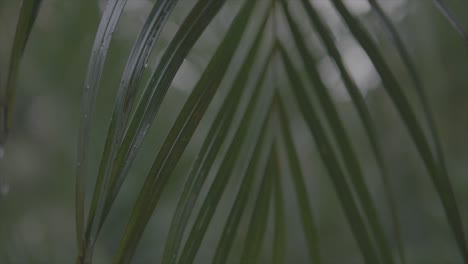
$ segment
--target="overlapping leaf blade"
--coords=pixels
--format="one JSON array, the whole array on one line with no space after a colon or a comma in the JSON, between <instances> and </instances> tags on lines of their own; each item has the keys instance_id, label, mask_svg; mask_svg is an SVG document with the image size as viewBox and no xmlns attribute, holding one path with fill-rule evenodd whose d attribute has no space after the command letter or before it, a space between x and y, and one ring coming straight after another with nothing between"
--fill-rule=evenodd
<instances>
[{"instance_id":1,"label":"overlapping leaf blade","mask_svg":"<svg viewBox=\"0 0 468 264\"><path fill-rule=\"evenodd\" d=\"M80 248L80 252L84 250L82 240L84 235L85 209L85 196L86 174L88 161L87 158L87 152L89 148L92 115L94 111L101 78L110 43L112 38L113 33L120 16L126 3L126 0L109 0L105 9L94 41L91 56L89 60L82 98L81 119L81 124L78 136L75 191L75 204L76 229L78 244ZM83 254L82 258L86 257Z\"/></svg>"},{"instance_id":2,"label":"overlapping leaf blade","mask_svg":"<svg viewBox=\"0 0 468 264\"><path fill-rule=\"evenodd\" d=\"M381 263L377 251L366 227L365 222L359 211L351 190L349 185L345 178L337 157L326 134L323 126L318 118L315 108L308 99L308 95L297 71L294 67L292 62L284 48L280 45L281 56L295 97L301 112L315 139L318 150L329 173L342 207L346 215L352 231L357 241L362 254L366 263Z\"/></svg>"},{"instance_id":3,"label":"overlapping leaf blade","mask_svg":"<svg viewBox=\"0 0 468 264\"><path fill-rule=\"evenodd\" d=\"M155 160L138 198L126 229L124 237L121 242L119 251L115 261L117 263L127 263L133 255L141 235L147 224L157 204L171 173L175 167L189 141L215 94L231 60L237 47L236 43L239 42L244 32L255 3L247 1L237 15L226 35L201 77L184 106ZM218 5L223 3L216 2Z\"/></svg>"},{"instance_id":4,"label":"overlapping leaf blade","mask_svg":"<svg viewBox=\"0 0 468 264\"><path fill-rule=\"evenodd\" d=\"M258 192L258 194L250 222L245 241L244 250L242 254L241 261L240 263L257 263L261 254L262 247L267 226L271 198L273 194L273 171L275 167L276 157L272 148L268 161Z\"/></svg>"},{"instance_id":5,"label":"overlapping leaf blade","mask_svg":"<svg viewBox=\"0 0 468 264\"><path fill-rule=\"evenodd\" d=\"M396 204L395 203L387 169L384 162L382 149L378 141L375 126L368 108L365 103L364 98L355 82L346 68L342 57L336 44L334 43L331 31L327 27L320 17L320 15L310 2L305 0L301 0L309 19L316 30L326 49L329 54L334 61L340 73L346 88L356 108L366 133L378 166L380 170L385 191L391 215L399 250L400 258L403 263L405 262L404 250L400 232L400 225L398 220ZM369 0L372 5L377 4L375 0Z\"/></svg>"},{"instance_id":6,"label":"overlapping leaf blade","mask_svg":"<svg viewBox=\"0 0 468 264\"><path fill-rule=\"evenodd\" d=\"M288 162L290 167L291 176L294 184L295 192L299 205L301 219L308 248L308 252L313 263L321 263L320 251L320 247L317 228L312 207L310 203L308 192L307 190L303 172L300 164L298 155L296 151L287 119L286 111L280 98L275 101L278 107L279 119L282 134L284 139L284 143L286 150L285 152L288 158Z\"/></svg>"},{"instance_id":7,"label":"overlapping leaf blade","mask_svg":"<svg viewBox=\"0 0 468 264\"><path fill-rule=\"evenodd\" d=\"M247 79L254 71L253 64L258 57L267 18L265 18L240 70L223 102L189 174L173 220L162 259L163 263L193 263L213 216L224 193L237 163L241 163L241 185L231 209L214 257L214 263L225 263L231 250L249 198L258 194L241 261L250 263L258 260L268 219L269 202L273 201L274 214L273 261L281 264L285 259L285 230L282 187L279 173L276 147L272 147L273 136L282 135L308 246L312 261L321 263L317 233L303 174L291 135L282 98L273 99L277 87L264 86L265 76L270 67L270 59L277 50L275 44L251 93L250 101L243 113L239 110L240 100L245 96ZM91 252L86 256L89 263L93 245L104 222L141 146L146 133L156 116L174 77L192 47L224 3L224 0L199 0L182 24L147 83L139 102L134 110L135 96L150 53L163 25L178 0L158 0L131 52L117 96L98 175L83 245ZM327 89L320 78L315 59L311 54L287 6L287 1L282 0L283 9L288 27L318 99L318 105L313 104L309 92L284 48L279 48L292 93L299 104L300 113L311 131L334 186L348 222L366 263L394 263L392 253L374 204L366 185L356 152ZM185 104L156 158L139 195L113 263L128 263L132 259L140 239L179 160L216 93L240 41L257 1L246 0L244 4ZM447 174L434 123L420 82L401 41L382 11L377 11L386 24L417 87L435 146L435 158L410 105L378 50L340 0L332 0L353 34L368 53L387 90L398 109L435 183L461 250L466 254L463 228ZM89 137L90 115L94 107L97 90L113 28L125 1L110 0L95 42L104 46L91 59L85 90L83 105L83 122L78 159L77 206L77 228L79 237L83 234L84 203L83 178L86 168L85 154ZM386 182L386 170L371 117L359 89L345 67L339 51L321 17L308 0L301 0L308 17L330 56L335 62L361 119L379 166ZM186 240L182 248L183 237L195 203L210 172L215 176ZM270 153L269 162L258 191L253 189L254 175L266 148ZM279 107L281 133L274 133L270 122L272 105ZM230 126L236 112L243 118L235 128ZM322 111L332 134L328 136L325 123L318 116ZM220 159L221 165L217 172L211 171L216 158ZM221 146L227 144L227 153L218 157ZM336 141L339 152L335 153L331 137ZM232 140L227 143L227 133L234 131ZM88 80L92 85L89 93L87 88ZM245 144L246 156L240 151ZM378 6L374 0L369 0L374 7Z\"/></svg>"},{"instance_id":8,"label":"overlapping leaf blade","mask_svg":"<svg viewBox=\"0 0 468 264\"><path fill-rule=\"evenodd\" d=\"M189 217L193 209L194 204L208 175L210 169L224 141L242 95L245 89L250 72L254 64L255 56L259 50L267 17L260 25L260 30L249 51L238 73L228 94L222 104L199 153L193 164L193 166L185 184L184 189L178 203L173 219L165 247L163 259L162 263L173 263L177 257L176 250L180 245L183 233ZM255 102L260 90L256 88L250 100ZM265 75L267 67L265 65L264 69L260 75L260 80Z\"/></svg>"},{"instance_id":9,"label":"overlapping leaf blade","mask_svg":"<svg viewBox=\"0 0 468 264\"><path fill-rule=\"evenodd\" d=\"M239 156L242 144L248 135L251 142L257 142L262 134L266 127L271 105L273 91L266 86L261 94L260 99L256 104L253 103L247 108L246 113L257 113L254 115L244 115L232 141L230 143L227 151L228 155L224 157L213 182L211 186L199 212L185 244L179 263L185 263L194 257L198 249L222 195L230 178L235 165L236 160ZM253 158L254 145L249 145L247 153L242 159L244 164ZM258 90L263 85L264 78L263 77L256 86ZM242 165L243 169L247 165Z\"/></svg>"},{"instance_id":10,"label":"overlapping leaf blade","mask_svg":"<svg viewBox=\"0 0 468 264\"><path fill-rule=\"evenodd\" d=\"M283 9L287 19L295 43L303 60L309 79L312 82L315 93L318 97L319 101L330 127L341 153L342 158L351 178L351 182L354 186L360 203L370 225L372 233L375 237L377 246L381 252L384 263L393 263L393 259L387 239L376 209L373 198L371 196L369 190L365 181L363 172L352 144L330 96L328 89L322 81L315 64L315 60L309 52L305 43L296 24L293 20L284 0L283 2Z\"/></svg>"},{"instance_id":11,"label":"overlapping leaf blade","mask_svg":"<svg viewBox=\"0 0 468 264\"><path fill-rule=\"evenodd\" d=\"M97 178L89 215L87 223L85 238L83 242L90 246L94 244L98 234L110 209L111 205L117 194L119 186L109 186L110 170L115 166L121 165L114 163L116 153L122 141L135 97L136 92L147 64L148 58L169 15L177 2L177 0L161 0L155 3L137 39L131 52L123 74L116 98L116 102L109 127L106 141Z\"/></svg>"},{"instance_id":12,"label":"overlapping leaf blade","mask_svg":"<svg viewBox=\"0 0 468 264\"><path fill-rule=\"evenodd\" d=\"M163 55L156 69L152 74L145 88L127 129L117 155L111 175L110 184L110 195L107 196L105 210L107 213L111 204L131 167L134 160L141 146L147 132L159 110L172 81L186 56L222 5L219 1L209 0L200 0L191 11L182 24Z\"/></svg>"},{"instance_id":13,"label":"overlapping leaf blade","mask_svg":"<svg viewBox=\"0 0 468 264\"><path fill-rule=\"evenodd\" d=\"M399 113L401 118L411 137L429 173L443 205L449 224L452 229L455 238L461 254L465 261L468 262L468 249L464 232L463 225L455 196L451 182L447 172L443 166L441 161L435 159L425 135L417 119L412 107L393 73L370 36L358 20L354 18L344 4L338 0L333 0L334 5L348 26L350 30L360 44L365 50L382 80L384 87Z\"/></svg>"},{"instance_id":14,"label":"overlapping leaf blade","mask_svg":"<svg viewBox=\"0 0 468 264\"><path fill-rule=\"evenodd\" d=\"M272 131L268 129L261 140L255 143L255 147L253 151L252 157L245 172L234 202L226 222L214 256L213 263L221 264L226 262L237 234L239 231L239 226L241 219L243 216L249 199L253 194L252 189L258 167L262 168L263 164L266 166L266 162L263 161L268 157L263 158L271 151L269 147L273 139Z\"/></svg>"},{"instance_id":15,"label":"overlapping leaf blade","mask_svg":"<svg viewBox=\"0 0 468 264\"><path fill-rule=\"evenodd\" d=\"M102 216L99 220L98 230L100 229L122 184L131 167L146 134L160 107L170 85L185 57L203 32L222 5L219 1L209 0L200 0L193 8L180 27L173 39L164 53L157 67L151 76L149 80L128 126L122 139L116 156L104 158L114 162L111 164L102 164L100 174L108 176L108 192L106 195ZM173 7L174 1L166 1L159 16L164 17L168 15L168 10ZM127 99L123 101L127 108L130 108L133 92L129 91L126 93ZM155 37L159 34L160 27L159 23L154 23L152 29L154 30L152 35ZM126 115L121 121L125 121L128 116ZM162 23L165 20L159 19L157 20ZM110 175L108 169L112 165ZM143 57L140 62L147 60ZM152 38L147 41L153 42Z\"/></svg>"}]
</instances>

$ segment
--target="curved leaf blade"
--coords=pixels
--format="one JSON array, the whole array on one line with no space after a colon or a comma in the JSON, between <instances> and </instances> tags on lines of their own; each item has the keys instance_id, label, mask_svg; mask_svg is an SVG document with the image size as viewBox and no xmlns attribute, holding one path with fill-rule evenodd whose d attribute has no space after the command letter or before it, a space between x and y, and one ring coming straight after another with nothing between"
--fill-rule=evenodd
<instances>
[{"instance_id":1,"label":"curved leaf blade","mask_svg":"<svg viewBox=\"0 0 468 264\"><path fill-rule=\"evenodd\" d=\"M352 231L364 258L365 263L372 264L381 263L379 259L377 251L372 244L374 244L369 234L364 220L360 213L348 183L346 180L340 164L322 125L314 108L309 101L307 93L298 73L294 66L285 49L280 45L280 51L282 59L284 63L289 81L293 85L292 89L300 110L316 142L318 150L327 169L335 189Z\"/></svg>"},{"instance_id":2,"label":"curved leaf blade","mask_svg":"<svg viewBox=\"0 0 468 264\"><path fill-rule=\"evenodd\" d=\"M160 151L147 178L136 203L115 260L116 263L126 263L131 259L142 233L158 202L165 185L168 181L171 173L175 167L178 161L216 92L237 47L236 45L240 40L245 30L247 22L252 13L254 2L248 1L237 15L226 35L194 89L179 115ZM213 3L219 9L222 5L223 1Z\"/></svg>"},{"instance_id":3,"label":"curved leaf blade","mask_svg":"<svg viewBox=\"0 0 468 264\"><path fill-rule=\"evenodd\" d=\"M403 264L405 263L405 259L403 247L403 242L401 238L400 226L397 213L397 208L393 194L387 168L386 168L382 153L383 152L378 140L376 130L370 112L362 95L357 85L346 68L342 57L337 46L333 40L333 36L329 28L322 22L319 14L308 0L301 0L306 11L309 19L316 30L329 54L333 59L340 73L346 88L355 106L369 140L370 145L375 157L377 165L381 173L384 190L390 213L395 236L398 245L400 258ZM370 0L368 1L376 3L376 0Z\"/></svg>"},{"instance_id":4,"label":"curved leaf blade","mask_svg":"<svg viewBox=\"0 0 468 264\"><path fill-rule=\"evenodd\" d=\"M104 206L103 213L103 217L99 226L102 226L104 220L111 208L111 206L119 191L130 169L148 130L157 113L170 85L185 57L203 32L222 4L213 0L200 0L194 7L181 25L178 31L164 53L158 66L151 76L142 95L121 142L116 156L114 160L112 170L110 175L109 190Z\"/></svg>"},{"instance_id":5,"label":"curved leaf blade","mask_svg":"<svg viewBox=\"0 0 468 264\"><path fill-rule=\"evenodd\" d=\"M382 259L385 263L390 264L394 263L389 245L372 197L363 176L363 172L355 151L349 138L336 108L334 105L330 95L328 89L322 81L315 64L315 60L308 50L306 45L295 22L293 20L285 1L282 1L283 5L283 9L287 19L295 43L301 55L309 79L312 83L320 104L337 142L345 165L349 173L352 183L356 190L357 195L376 241L377 246L382 255Z\"/></svg>"},{"instance_id":6,"label":"curved leaf blade","mask_svg":"<svg viewBox=\"0 0 468 264\"><path fill-rule=\"evenodd\" d=\"M109 183L110 179L110 171L113 167L117 149L121 144L135 98L135 95L151 52L167 19L178 0L159 0L153 7L133 47L128 59L117 94L114 109L109 126L106 140L96 181L94 193L91 202L84 241L90 248L94 244L105 220L118 191L110 189L114 187Z\"/></svg>"},{"instance_id":7,"label":"curved leaf blade","mask_svg":"<svg viewBox=\"0 0 468 264\"><path fill-rule=\"evenodd\" d=\"M318 232L314 218L314 214L310 202L304 178L304 174L302 170L297 152L295 148L287 117L285 108L281 100L277 98L276 102L278 107L280 126L289 163L291 175L296 193L296 198L299 204L301 220L304 230L309 253L312 262L317 264L321 263L320 248Z\"/></svg>"},{"instance_id":8,"label":"curved leaf blade","mask_svg":"<svg viewBox=\"0 0 468 264\"><path fill-rule=\"evenodd\" d=\"M210 168L215 159L228 131L229 126L232 121L236 108L247 83L248 77L254 63L255 57L259 49L263 35L263 31L267 18L265 18L260 27L260 31L253 43L234 81L231 89L229 93L226 97L212 125L204 143L194 163L190 173L187 177L187 181L177 206L166 242L162 263L174 263L177 257L177 249L181 243L183 234L195 202L208 174ZM251 97L250 101L256 101L260 90L256 89ZM260 75L261 80L266 72L266 66Z\"/></svg>"},{"instance_id":9,"label":"curved leaf blade","mask_svg":"<svg viewBox=\"0 0 468 264\"><path fill-rule=\"evenodd\" d=\"M244 250L242 254L241 261L240 263L257 263L261 252L268 221L268 216L270 208L270 202L272 197L273 187L272 180L276 162L276 156L272 148L268 161L259 189L253 212L247 233Z\"/></svg>"},{"instance_id":10,"label":"curved leaf blade","mask_svg":"<svg viewBox=\"0 0 468 264\"><path fill-rule=\"evenodd\" d=\"M257 167L266 166L266 162L262 162L267 159L266 154L270 152L270 148L266 148L272 143L273 138L271 130L267 130L261 140L255 143L256 145L253 151L252 158L249 163L236 196L236 198L230 212L226 222L214 256L213 263L221 264L226 263L235 238L238 232L239 224L246 208L247 203L252 193L251 191L253 186ZM262 153L262 148L264 152L265 148L267 153Z\"/></svg>"},{"instance_id":11,"label":"curved leaf blade","mask_svg":"<svg viewBox=\"0 0 468 264\"><path fill-rule=\"evenodd\" d=\"M12 124L12 115L14 106L16 90L16 82L21 59L28 41L29 37L40 7L42 0L21 0L21 5L18 22L17 23L11 53L9 60L9 64L4 95L0 99L0 107L2 118L2 126L0 132L0 146L2 146L5 142Z\"/></svg>"},{"instance_id":12,"label":"curved leaf blade","mask_svg":"<svg viewBox=\"0 0 468 264\"><path fill-rule=\"evenodd\" d=\"M458 20L447 6L443 0L432 0L433 3L445 17L447 20L455 30L465 42L468 46L468 33L464 27L460 24L459 20Z\"/></svg>"},{"instance_id":13,"label":"curved leaf blade","mask_svg":"<svg viewBox=\"0 0 468 264\"><path fill-rule=\"evenodd\" d=\"M441 164L435 160L427 140L411 106L396 78L393 74L377 47L358 20L354 18L341 1L337 0L332 0L334 6L346 22L349 28L356 39L366 51L375 68L383 81L383 85L399 113L429 173L440 198L456 242L464 261L468 263L468 249L463 227L463 222L458 207L455 195L447 172Z\"/></svg>"},{"instance_id":14,"label":"curved leaf blade","mask_svg":"<svg viewBox=\"0 0 468 264\"><path fill-rule=\"evenodd\" d=\"M284 263L285 259L285 255L286 227L285 221L284 202L284 195L282 187L281 179L279 171L279 163L278 152L276 146L273 146L273 156L274 154L273 163L274 167L271 171L274 183L273 201L274 205L274 229L273 252L273 259L272 263L277 264ZM319 263L318 261L313 263Z\"/></svg>"},{"instance_id":15,"label":"curved leaf blade","mask_svg":"<svg viewBox=\"0 0 468 264\"><path fill-rule=\"evenodd\" d=\"M231 176L230 172L234 169L235 162L239 155L242 143L248 134L251 142L257 142L267 126L267 122L270 111L272 99L272 91L265 86L263 93L256 105L254 103L252 106L255 110L248 107L246 113L256 113L256 115L249 120L248 115L244 115L241 125L238 127L233 140L231 141L227 151L230 154L224 158L199 212L183 249L179 263L187 263L194 257L203 238L209 223L214 213L225 188ZM246 155L243 156L243 163L245 164L253 158L253 148L255 147L250 144ZM261 87L265 78L262 78L256 88ZM244 164L242 168L247 167Z\"/></svg>"},{"instance_id":16,"label":"curved leaf blade","mask_svg":"<svg viewBox=\"0 0 468 264\"><path fill-rule=\"evenodd\" d=\"M89 148L89 136L91 128L91 124L92 114L94 111L101 78L108 50L115 27L126 3L126 0L109 0L105 9L99 25L92 49L92 53L89 60L82 98L81 115L81 123L78 135L75 192L75 211L76 230L80 254L80 258L85 258L84 250L82 242L84 236L85 208L85 195L86 173L88 162L86 155ZM89 262L91 259L83 259L83 261Z\"/></svg>"}]
</instances>

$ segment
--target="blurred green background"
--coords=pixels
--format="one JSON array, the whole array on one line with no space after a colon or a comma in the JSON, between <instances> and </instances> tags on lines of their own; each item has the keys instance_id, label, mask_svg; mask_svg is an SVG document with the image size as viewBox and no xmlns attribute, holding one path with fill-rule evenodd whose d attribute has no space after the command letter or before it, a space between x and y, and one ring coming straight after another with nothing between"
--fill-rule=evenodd
<instances>
[{"instance_id":1,"label":"blurred green background","mask_svg":"<svg viewBox=\"0 0 468 264\"><path fill-rule=\"evenodd\" d=\"M104 1L90 0L72 1L44 0L21 63L17 102L13 129L0 160L0 263L73 263L76 255L74 228L74 168L81 95L88 60ZM366 91L366 99L372 111L384 149L398 208L406 252L410 263L461 263L458 253L438 197L415 149L368 60L331 9L327 0L310 0L325 14L353 76ZM451 178L466 227L468 222L468 48L429 0L380 0L398 28L411 53L426 88L439 130ZM163 140L185 100L233 17L241 1L231 0L221 11L192 51L176 78L159 115L148 136L105 228L96 250L96 263L110 263L138 190ZM307 129L299 120L293 120L295 138L308 179L308 186L317 218L325 263L361 263L358 250L345 221L338 202ZM130 49L152 5L150 0L129 0L111 45L97 106L93 128L89 190L91 190L107 130L116 90ZM210 118L216 110L218 95L184 155L152 219L135 258L135 263L158 263L172 214L186 174L210 123ZM320 73L333 92L343 118L356 144L370 186L386 225L391 229L380 177L359 121L337 74L331 68L328 56L321 56ZM421 109L411 82L383 26L372 12L366 0L348 0L348 4L362 20L378 42L382 51L417 109ZM291 183L286 183L285 188L288 230L287 263L308 263L307 252ZM0 82L4 82L20 1L14 0L0 0ZM166 26L152 58L149 69L158 61L158 52L164 49L195 0L181 0ZM197 259L200 264L210 259L228 209L223 203L214 219ZM468 1L453 0L448 2L463 24L468 26ZM305 25L303 32L310 43L314 43L314 32ZM227 192L226 204L233 200ZM282 40L288 43L286 34ZM238 248L243 248L239 239ZM248 225L244 220L243 229Z\"/></svg>"}]
</instances>

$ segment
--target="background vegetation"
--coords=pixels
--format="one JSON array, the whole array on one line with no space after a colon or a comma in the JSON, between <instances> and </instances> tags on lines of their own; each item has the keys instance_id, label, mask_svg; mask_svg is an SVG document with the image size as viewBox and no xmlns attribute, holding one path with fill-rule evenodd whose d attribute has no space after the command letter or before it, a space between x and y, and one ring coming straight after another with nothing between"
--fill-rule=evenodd
<instances>
[{"instance_id":1,"label":"background vegetation","mask_svg":"<svg viewBox=\"0 0 468 264\"><path fill-rule=\"evenodd\" d=\"M212 260L218 247L229 250L229 264L258 258L258 263L308 263L312 260L330 263L400 263L402 251L407 263L467 263L467 251L460 248L460 238L468 220L468 121L467 117L468 83L468 50L465 42L431 1L394 0L377 1L395 26L409 53L429 102L463 228L447 220L456 209L444 210L440 197L450 200L450 193L443 182L434 185L430 172L421 158L432 154L436 161L432 172L440 176L441 165L431 133L435 131L427 121L418 88L381 16L368 0L343 0L353 16L361 21L405 93L430 147L429 151L417 152L418 137L411 137L385 89L389 79L375 69L368 56L369 50L353 30L352 23L344 20L330 0L310 1L332 35L332 39L344 61L344 66L361 92L371 116L387 177L386 185L369 136L334 63L332 52L299 0L288 1L286 9L279 0L272 9L270 0L253 1L253 16L235 19L246 2L228 0L208 26L182 63L146 135L99 235L94 250L94 263L126 262L137 248L131 263L159 263L164 253L172 220L190 173L200 160L199 152L206 139L213 139L211 132L218 113L225 113L223 119L229 125L208 171L207 180L189 208L194 208L191 217L184 217L186 229L176 253L180 262L187 258L197 263L205 263ZM88 165L78 175L86 175L86 203L84 214L88 214L119 86L132 48L155 2L175 2L168 1L128 0L110 43L95 108L88 123L82 111L82 96L87 87L86 76L98 72L88 64L106 1L75 1L43 0L24 50L18 72L12 128L0 154L0 263L72 263L80 253L76 244L81 244L83 252L91 243L77 243L75 232L76 212L75 196L77 163L77 146L82 149ZM168 179L154 212L137 211L136 201L150 170L161 168L157 158L165 140L181 130L170 131L188 99L199 89L217 86L219 81L219 87L186 149L174 165L174 172L160 174ZM143 87L157 68L176 33L198 1L180 0L171 12L147 63L140 64L144 70L137 97L143 93ZM6 88L12 48L21 1L1 0L0 8L0 87ZM349 222L350 199L341 200L342 191L336 191L331 175L337 167L342 169L364 227L371 237L371 244L366 246L363 232L352 233ZM190 231L205 201L220 202L206 232ZM251 182L244 213L230 214L245 174ZM239 215L240 225L232 244L225 247L220 240L226 221ZM468 1L444 1L463 25L468 25ZM330 146L339 157L336 161L322 152L324 140L317 140L317 120L324 125L324 135L330 139ZM232 175L220 198L208 198L210 185L226 175ZM374 203L385 237L382 241L366 210L368 202ZM361 200L351 175L362 175L371 196ZM136 235L144 220L132 227L129 218L132 212L143 219L152 215L139 243ZM401 238L395 232L395 224L388 201L388 187L391 191ZM330 108L326 108L326 95L315 89L320 86L316 79L322 80L331 96ZM345 128L336 130L332 121L334 108L340 116ZM342 148L345 137L350 138L354 154ZM309 96L295 96L303 82ZM355 171L349 157L355 157L363 172ZM261 38L258 51L249 54L259 34ZM98 207L96 220L89 232L93 233L102 215ZM250 126L241 125L244 111L251 120ZM245 85L231 86L239 73ZM273 107L269 108L269 92L276 91ZM250 174L249 162L253 160L259 164ZM90 125L90 135L83 134L83 124ZM310 113L310 105L317 109L317 119ZM236 137L236 129L245 134L245 140ZM260 92L251 109L247 103ZM281 102L285 104L287 116L282 117ZM256 137L266 119L267 129ZM293 152L297 154L301 167L296 166ZM237 159L232 150L237 147L241 158ZM241 25L245 21L247 29L243 37ZM287 20L289 11L296 26ZM195 248L195 257L185 252ZM265 81L259 86L259 79L264 73ZM297 36L307 49L297 44ZM150 207L150 200L144 200L143 205ZM288 66L287 53L294 67ZM318 78L309 78L315 70ZM307 200L300 188L305 187ZM295 142L287 141L289 133ZM234 56L229 64L230 50ZM374 250L378 257L372 262ZM105 197L107 191L97 192ZM231 24L238 26L230 31ZM299 171L303 172L302 184Z\"/></svg>"}]
</instances>

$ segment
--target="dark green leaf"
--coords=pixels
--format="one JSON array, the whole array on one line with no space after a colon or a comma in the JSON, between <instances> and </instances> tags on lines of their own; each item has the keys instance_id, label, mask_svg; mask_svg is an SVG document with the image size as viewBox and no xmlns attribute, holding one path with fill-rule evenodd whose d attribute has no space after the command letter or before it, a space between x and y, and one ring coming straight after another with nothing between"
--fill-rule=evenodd
<instances>
[{"instance_id":1,"label":"dark green leaf","mask_svg":"<svg viewBox=\"0 0 468 264\"><path fill-rule=\"evenodd\" d=\"M30 34L38 13L42 0L23 0L21 6L12 48L9 60L9 66L5 90L5 94L1 96L0 101L1 128L0 133L0 147L2 147L7 137L11 127L13 110L14 106L16 90L16 82L21 59L28 41Z\"/></svg>"},{"instance_id":2,"label":"dark green leaf","mask_svg":"<svg viewBox=\"0 0 468 264\"><path fill-rule=\"evenodd\" d=\"M173 218L165 247L162 263L172 263L176 261L177 254L177 250L182 240L182 236L193 208L195 202L205 181L211 167L224 141L235 112L247 83L248 77L253 65L262 40L265 24L267 20L265 17L263 24L261 22L260 30L249 51L234 81L229 93L226 97L207 135L200 152L197 157L189 174ZM249 100L256 102L260 89L255 89L253 94ZM265 64L264 70L260 76L262 80L267 68Z\"/></svg>"},{"instance_id":3,"label":"dark green leaf","mask_svg":"<svg viewBox=\"0 0 468 264\"><path fill-rule=\"evenodd\" d=\"M374 244L366 228L366 225L359 211L358 206L355 201L349 184L346 180L340 164L316 112L315 108L311 103L304 86L291 60L282 46L280 46L280 50L290 83L301 112L315 140L318 150L329 173L342 207L346 215L352 231L357 241L366 264L374 264L381 263L376 250L373 245Z\"/></svg>"},{"instance_id":4,"label":"dark green leaf","mask_svg":"<svg viewBox=\"0 0 468 264\"><path fill-rule=\"evenodd\" d=\"M110 174L116 154L118 148L121 144L132 106L134 102L136 91L140 82L150 54L169 15L178 0L159 0L153 7L131 52L118 90L117 97L109 128L99 171L96 181L95 189L91 204L89 216L87 223L87 229L85 241L88 245L94 244L104 221L117 194L117 191L110 190L109 182Z\"/></svg>"},{"instance_id":5,"label":"dark green leaf","mask_svg":"<svg viewBox=\"0 0 468 264\"><path fill-rule=\"evenodd\" d=\"M235 201L232 207L223 230L223 232L218 244L213 263L219 263L217 264L227 263L227 259L235 238L238 232L239 224L245 210L249 198L252 194L251 190L258 167L262 166L258 164L263 160L264 153L262 151L262 145L265 146L263 150L270 152L270 148L265 148L271 144L272 140L272 135L271 131L266 131L266 134L262 137L261 141L256 142L256 146L254 150L253 154L243 178L241 184L237 193Z\"/></svg>"},{"instance_id":6,"label":"dark green leaf","mask_svg":"<svg viewBox=\"0 0 468 264\"><path fill-rule=\"evenodd\" d=\"M85 207L85 196L86 174L88 161L86 155L89 148L90 137L89 136L91 127L92 115L94 111L101 78L104 66L113 32L125 5L126 0L110 0L105 8L94 42L91 56L89 60L82 99L81 120L81 124L78 136L76 173L75 194L75 206L76 228L78 243L80 250L80 258L91 258L90 254L86 256L82 252L84 249L82 241L84 235ZM89 263L90 259L83 260Z\"/></svg>"},{"instance_id":7,"label":"dark green leaf","mask_svg":"<svg viewBox=\"0 0 468 264\"><path fill-rule=\"evenodd\" d=\"M155 160L136 203L125 232L124 237L120 244L120 248L115 260L116 263L128 263L133 255L141 235L147 224L157 204L171 173L175 167L189 141L215 94L231 60L237 47L236 43L240 41L253 10L254 3L248 0L237 15L226 35L194 89L179 115ZM215 10L219 10L223 1L212 3Z\"/></svg>"},{"instance_id":8,"label":"dark green leaf","mask_svg":"<svg viewBox=\"0 0 468 264\"><path fill-rule=\"evenodd\" d=\"M399 249L400 258L403 264L405 262L404 251L400 231L400 227L397 215L397 208L395 203L387 169L382 154L382 150L377 138L376 130L370 113L367 107L363 97L358 88L344 64L343 59L336 45L333 40L333 35L327 27L322 21L319 14L308 0L302 0L303 6L304 6L310 20L323 42L326 49L335 62L338 69L349 94L355 106L360 117L367 135L378 166L381 172L383 184L389 207L395 234ZM372 5L377 2L374 0L370 0Z\"/></svg>"},{"instance_id":9,"label":"dark green leaf","mask_svg":"<svg viewBox=\"0 0 468 264\"><path fill-rule=\"evenodd\" d=\"M278 163L278 151L274 145L273 147L273 167L271 172L274 182L274 190L273 194L274 202L274 210L275 214L274 221L274 229L273 254L273 259L272 263L277 264L284 263L285 259L286 237L286 231L284 205L284 200L283 187L281 180ZM318 261L313 263L319 263Z\"/></svg>"},{"instance_id":10,"label":"dark green leaf","mask_svg":"<svg viewBox=\"0 0 468 264\"><path fill-rule=\"evenodd\" d=\"M309 252L312 262L317 264L321 263L319 239L311 204L310 203L303 172L301 168L298 155L296 151L288 123L285 109L281 100L277 99L276 101L279 109L280 125L283 136L286 149L286 153L291 172L292 179L294 184L295 191L299 205L300 213Z\"/></svg>"},{"instance_id":11,"label":"dark green leaf","mask_svg":"<svg viewBox=\"0 0 468 264\"><path fill-rule=\"evenodd\" d=\"M267 228L268 218L270 205L273 189L272 187L273 177L276 161L276 156L273 149L271 150L267 165L259 188L257 197L247 233L245 244L240 263L257 263L262 249L264 239L264 235Z\"/></svg>"},{"instance_id":12,"label":"dark green leaf","mask_svg":"<svg viewBox=\"0 0 468 264\"><path fill-rule=\"evenodd\" d=\"M334 5L349 27L356 39L366 51L375 68L379 74L383 82L384 87L397 109L429 173L439 195L461 254L468 264L468 249L464 232L463 225L453 189L447 172L441 164L441 163L435 160L427 140L411 106L401 87L372 39L358 20L353 17L342 2L338 0L333 0Z\"/></svg>"},{"instance_id":13,"label":"dark green leaf","mask_svg":"<svg viewBox=\"0 0 468 264\"><path fill-rule=\"evenodd\" d=\"M388 264L394 263L388 242L371 195L364 179L364 175L351 142L347 133L330 96L329 90L322 81L315 64L315 60L308 50L306 45L295 22L293 20L284 0L282 1L286 17L292 33L294 40L303 60L309 79L312 83L320 104L327 119L337 142L344 162L351 178L351 182L355 188L364 213L367 218L376 241L377 246L382 255L382 260Z\"/></svg>"},{"instance_id":14,"label":"dark green leaf","mask_svg":"<svg viewBox=\"0 0 468 264\"><path fill-rule=\"evenodd\" d=\"M230 178L237 159L241 149L242 143L247 136L253 142L257 142L265 129L270 111L272 96L272 91L267 85L256 103L253 100L249 105L244 115L232 141L230 143L227 152L229 154L224 157L213 182L204 201L195 221L183 250L179 263L188 263L195 255L205 234L207 228L222 195ZM250 144L247 153L241 157L244 164L253 159L254 145ZM255 87L255 89L261 89L264 79L263 77Z\"/></svg>"}]
</instances>

